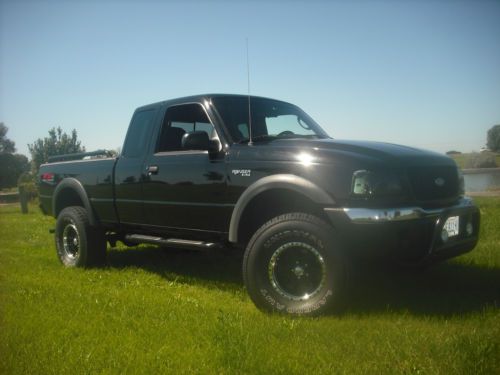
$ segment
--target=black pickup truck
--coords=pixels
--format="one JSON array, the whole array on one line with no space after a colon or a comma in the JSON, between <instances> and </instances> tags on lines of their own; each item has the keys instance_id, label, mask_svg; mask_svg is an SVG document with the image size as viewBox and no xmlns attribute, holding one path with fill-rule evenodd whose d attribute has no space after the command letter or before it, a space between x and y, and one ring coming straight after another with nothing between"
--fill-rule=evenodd
<instances>
[{"instance_id":1,"label":"black pickup truck","mask_svg":"<svg viewBox=\"0 0 500 375\"><path fill-rule=\"evenodd\" d=\"M334 140L301 109L289 103L260 97L213 94L174 99L141 107L134 112L120 157L93 154L62 155L41 166L39 174L39 189L42 211L57 218L55 237L58 257L65 266L92 266L104 263L107 241L114 245L118 239L128 245L144 243L168 247L209 250L218 247L245 251L243 259L243 278L249 294L256 305L265 310L305 315L321 313L339 306L347 286L347 266L357 257L382 258L406 265L422 265L456 256L473 249L478 240L480 216L477 207L464 195L463 178L454 161L444 155L387 143Z\"/></svg>"}]
</instances>

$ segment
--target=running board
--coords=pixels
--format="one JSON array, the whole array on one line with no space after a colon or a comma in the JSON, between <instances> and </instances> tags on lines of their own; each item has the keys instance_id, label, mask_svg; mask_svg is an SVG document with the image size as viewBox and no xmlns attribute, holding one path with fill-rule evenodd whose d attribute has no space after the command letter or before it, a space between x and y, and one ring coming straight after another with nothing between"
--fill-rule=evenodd
<instances>
[{"instance_id":1,"label":"running board","mask_svg":"<svg viewBox=\"0 0 500 375\"><path fill-rule=\"evenodd\" d=\"M144 243L148 244L152 244L162 246L167 246L177 248L189 249L198 250L207 250L217 248L221 246L217 243L198 241L194 241L181 239L171 238L167 238L152 236L136 234L125 235L124 239L129 242L139 244Z\"/></svg>"}]
</instances>

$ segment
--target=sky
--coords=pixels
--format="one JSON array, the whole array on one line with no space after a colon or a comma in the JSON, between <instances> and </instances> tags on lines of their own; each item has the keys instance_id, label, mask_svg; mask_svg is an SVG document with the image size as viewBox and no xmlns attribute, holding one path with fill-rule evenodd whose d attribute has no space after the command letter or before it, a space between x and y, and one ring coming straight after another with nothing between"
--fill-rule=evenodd
<instances>
[{"instance_id":1,"label":"sky","mask_svg":"<svg viewBox=\"0 0 500 375\"><path fill-rule=\"evenodd\" d=\"M246 37L249 42L250 90L252 94L291 102L306 110L333 138L374 140L408 145L443 152L450 150L477 151L485 145L487 129L500 122L500 0L456 1L435 0L411 1L121 1L50 1L0 0L0 121L9 127L8 137L15 141L18 152L29 155L27 144L46 136L50 128L59 126L68 133L74 128L87 150L121 148L132 112L138 106L172 98L203 93L247 93Z\"/></svg>"}]
</instances>

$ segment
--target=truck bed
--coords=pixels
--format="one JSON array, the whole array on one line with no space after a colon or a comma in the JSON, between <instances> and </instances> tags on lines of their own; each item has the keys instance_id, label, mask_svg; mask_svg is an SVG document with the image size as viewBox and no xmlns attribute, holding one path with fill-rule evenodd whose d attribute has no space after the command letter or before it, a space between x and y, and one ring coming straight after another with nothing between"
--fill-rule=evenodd
<instances>
[{"instance_id":1,"label":"truck bed","mask_svg":"<svg viewBox=\"0 0 500 375\"><path fill-rule=\"evenodd\" d=\"M41 183L39 188L40 198L40 205L43 211L52 216L57 210L57 202L53 202L55 188L59 189L58 182L66 178L70 178L74 179L80 183L84 189L89 199L92 209L101 223L117 223L118 220L114 206L113 171L116 164L117 158L112 158L101 158L85 160L69 161L51 163L43 164L40 169L40 173L43 183ZM75 197L69 196L65 199L75 199Z\"/></svg>"}]
</instances>

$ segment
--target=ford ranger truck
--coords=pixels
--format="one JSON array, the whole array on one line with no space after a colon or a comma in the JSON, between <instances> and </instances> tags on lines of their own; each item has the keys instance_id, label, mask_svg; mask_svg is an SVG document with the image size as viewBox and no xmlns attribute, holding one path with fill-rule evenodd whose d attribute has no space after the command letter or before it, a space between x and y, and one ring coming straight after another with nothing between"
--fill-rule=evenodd
<instances>
[{"instance_id":1,"label":"ford ranger truck","mask_svg":"<svg viewBox=\"0 0 500 375\"><path fill-rule=\"evenodd\" d=\"M114 246L117 240L132 246L143 243L167 247L208 250L219 247L244 252L242 268L245 287L256 306L264 310L299 315L316 315L339 307L346 297L347 267L354 267L358 258L381 259L409 266L420 266L460 255L473 249L478 241L480 218L479 209L464 194L463 177L453 160L440 154L388 143L333 140L316 122L297 106L281 101L258 97L215 94L174 99L140 107L134 112L120 155L112 158L104 152L58 156L41 166L38 177L42 212L56 218L55 239L58 258L67 267L89 267L105 263L107 242Z\"/></svg>"}]
</instances>

